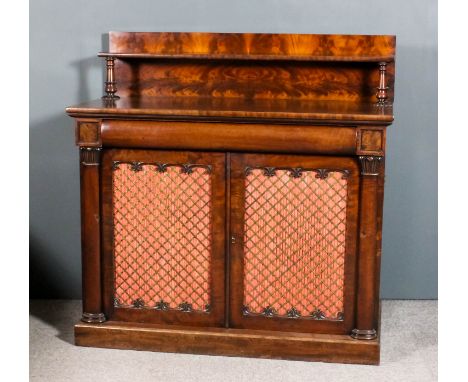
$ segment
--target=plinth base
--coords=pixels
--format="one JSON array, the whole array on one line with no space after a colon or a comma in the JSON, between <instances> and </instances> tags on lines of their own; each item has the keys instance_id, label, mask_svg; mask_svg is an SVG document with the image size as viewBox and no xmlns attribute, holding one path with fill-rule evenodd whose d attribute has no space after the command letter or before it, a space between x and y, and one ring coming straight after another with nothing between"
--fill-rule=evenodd
<instances>
[{"instance_id":1,"label":"plinth base","mask_svg":"<svg viewBox=\"0 0 468 382\"><path fill-rule=\"evenodd\" d=\"M289 333L257 330L215 328L200 328L176 326L172 327L150 324L132 323L112 321L108 321L100 324L96 324L80 322L75 327L75 343L80 346L183 353L280 359L378 365L380 357L380 342L379 338L372 340L358 340L345 335Z\"/></svg>"}]
</instances>

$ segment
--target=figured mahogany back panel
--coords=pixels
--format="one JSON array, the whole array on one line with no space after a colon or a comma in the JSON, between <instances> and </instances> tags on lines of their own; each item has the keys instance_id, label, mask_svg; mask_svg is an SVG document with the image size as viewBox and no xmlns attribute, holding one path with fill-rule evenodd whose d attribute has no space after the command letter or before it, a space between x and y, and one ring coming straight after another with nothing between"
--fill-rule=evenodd
<instances>
[{"instance_id":1,"label":"figured mahogany back panel","mask_svg":"<svg viewBox=\"0 0 468 382\"><path fill-rule=\"evenodd\" d=\"M203 97L226 98L323 100L366 102L373 102L379 78L378 66L374 63L363 63L283 62L219 61L166 59L156 60L143 59L136 62L124 60L116 60L116 81L120 96L143 97ZM393 66L389 64L388 71L389 82L393 77ZM389 91L389 97L393 98L393 92Z\"/></svg>"},{"instance_id":2,"label":"figured mahogany back panel","mask_svg":"<svg viewBox=\"0 0 468 382\"><path fill-rule=\"evenodd\" d=\"M387 68L388 100L393 100L395 38L386 36L240 34L180 33L130 33L110 32L110 52L118 54L115 66L117 88L119 96L144 97L152 96L163 97L209 97L220 98L321 100L363 102L374 102L379 79L378 61L388 62ZM131 54L140 55L137 60Z\"/></svg>"}]
</instances>

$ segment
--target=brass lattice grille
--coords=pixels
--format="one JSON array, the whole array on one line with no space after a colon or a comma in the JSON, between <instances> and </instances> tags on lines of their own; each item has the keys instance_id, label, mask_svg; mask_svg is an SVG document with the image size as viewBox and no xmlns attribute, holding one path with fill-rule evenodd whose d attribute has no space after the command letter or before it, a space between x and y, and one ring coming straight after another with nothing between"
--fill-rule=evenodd
<instances>
[{"instance_id":1,"label":"brass lattice grille","mask_svg":"<svg viewBox=\"0 0 468 382\"><path fill-rule=\"evenodd\" d=\"M245 184L244 293L244 314L260 314L266 316L283 316L293 318L343 320L343 296L347 187L348 171L328 170L283 169L266 167L267 168L247 168Z\"/></svg>"},{"instance_id":2,"label":"brass lattice grille","mask_svg":"<svg viewBox=\"0 0 468 382\"><path fill-rule=\"evenodd\" d=\"M185 312L210 310L211 201L211 167L206 165L146 164L138 162L126 163L114 162L113 171L114 267L114 306L141 308L152 308L160 310L177 309Z\"/></svg>"}]
</instances>

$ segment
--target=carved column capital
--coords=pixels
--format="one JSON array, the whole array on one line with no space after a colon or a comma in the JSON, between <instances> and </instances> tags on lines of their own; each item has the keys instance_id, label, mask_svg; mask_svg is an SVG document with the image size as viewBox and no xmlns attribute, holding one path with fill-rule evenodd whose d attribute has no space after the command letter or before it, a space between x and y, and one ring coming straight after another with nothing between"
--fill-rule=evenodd
<instances>
[{"instance_id":1,"label":"carved column capital","mask_svg":"<svg viewBox=\"0 0 468 382\"><path fill-rule=\"evenodd\" d=\"M101 148L99 147L80 147L80 162L82 165L89 166L99 166L100 164Z\"/></svg>"},{"instance_id":2,"label":"carved column capital","mask_svg":"<svg viewBox=\"0 0 468 382\"><path fill-rule=\"evenodd\" d=\"M381 156L359 156L359 158L361 169L361 175L366 176L376 176L380 175L381 167L383 161L383 157Z\"/></svg>"}]
</instances>

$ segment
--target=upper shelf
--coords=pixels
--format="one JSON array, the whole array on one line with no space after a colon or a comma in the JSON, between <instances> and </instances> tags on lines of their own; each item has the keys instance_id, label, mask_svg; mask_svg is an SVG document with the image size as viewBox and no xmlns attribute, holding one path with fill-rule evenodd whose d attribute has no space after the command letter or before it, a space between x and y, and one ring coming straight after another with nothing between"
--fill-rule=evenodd
<instances>
[{"instance_id":1,"label":"upper shelf","mask_svg":"<svg viewBox=\"0 0 468 382\"><path fill-rule=\"evenodd\" d=\"M319 35L297 34L207 33L137 32L109 32L109 52L99 53L101 57L109 56L122 59L179 59L260 60L313 61L332 62L394 62L395 48L395 36L383 35Z\"/></svg>"},{"instance_id":2,"label":"upper shelf","mask_svg":"<svg viewBox=\"0 0 468 382\"><path fill-rule=\"evenodd\" d=\"M390 62L394 60L394 56L330 56L284 55L275 55L231 54L189 54L162 54L140 53L124 53L100 52L97 57L113 57L119 59L188 59L201 60L205 59L216 60L234 60L279 61L298 61L321 62Z\"/></svg>"},{"instance_id":3,"label":"upper shelf","mask_svg":"<svg viewBox=\"0 0 468 382\"><path fill-rule=\"evenodd\" d=\"M394 95L395 49L396 37L388 35L342 35L214 33L134 32L109 32L109 51L98 54L106 59L105 99L112 100L121 96L115 107L95 105L76 113L105 114L129 114L139 117L143 115L166 115L233 118L245 117L250 118L317 120L379 121L385 124L393 118L386 110L372 109L373 102L387 106L393 103ZM148 98L153 100L136 103L132 100L144 100Z\"/></svg>"}]
</instances>

